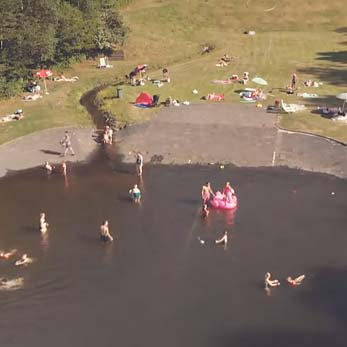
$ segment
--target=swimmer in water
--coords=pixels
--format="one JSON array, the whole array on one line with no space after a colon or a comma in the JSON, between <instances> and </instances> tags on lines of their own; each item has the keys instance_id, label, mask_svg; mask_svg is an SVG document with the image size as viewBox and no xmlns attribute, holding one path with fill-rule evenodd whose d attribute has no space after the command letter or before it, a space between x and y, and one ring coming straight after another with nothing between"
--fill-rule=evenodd
<instances>
[{"instance_id":1,"label":"swimmer in water","mask_svg":"<svg viewBox=\"0 0 347 347\"><path fill-rule=\"evenodd\" d=\"M224 232L223 236L219 239L215 240L215 244L224 244L226 246L228 242L228 231L224 231Z\"/></svg>"},{"instance_id":2,"label":"swimmer in water","mask_svg":"<svg viewBox=\"0 0 347 347\"><path fill-rule=\"evenodd\" d=\"M66 177L67 175L67 166L65 161L63 161L62 164L62 171L64 176Z\"/></svg>"},{"instance_id":3,"label":"swimmer in water","mask_svg":"<svg viewBox=\"0 0 347 347\"><path fill-rule=\"evenodd\" d=\"M48 161L46 161L44 167L49 174L53 172L53 166L50 165Z\"/></svg>"},{"instance_id":4,"label":"swimmer in water","mask_svg":"<svg viewBox=\"0 0 347 347\"><path fill-rule=\"evenodd\" d=\"M141 192L136 183L133 188L129 190L129 195L130 193L135 203L140 203L141 197Z\"/></svg>"},{"instance_id":5,"label":"swimmer in water","mask_svg":"<svg viewBox=\"0 0 347 347\"><path fill-rule=\"evenodd\" d=\"M17 249L13 249L8 252L0 251L0 258L3 259L7 260L8 259L12 256L17 252Z\"/></svg>"},{"instance_id":6,"label":"swimmer in water","mask_svg":"<svg viewBox=\"0 0 347 347\"><path fill-rule=\"evenodd\" d=\"M273 280L271 280L271 275L268 271L265 275L264 280L265 289L268 290L270 286L271 287L275 287L280 285L280 283L277 279Z\"/></svg>"},{"instance_id":7,"label":"swimmer in water","mask_svg":"<svg viewBox=\"0 0 347 347\"><path fill-rule=\"evenodd\" d=\"M23 277L16 278L11 280L3 277L1 278L0 279L0 289L5 290L13 290L20 289L22 286L23 288L24 281Z\"/></svg>"},{"instance_id":8,"label":"swimmer in water","mask_svg":"<svg viewBox=\"0 0 347 347\"><path fill-rule=\"evenodd\" d=\"M15 266L20 266L24 265L26 266L34 261L33 260L33 259L28 257L27 254L23 254L22 258L20 259L15 262Z\"/></svg>"},{"instance_id":9,"label":"swimmer in water","mask_svg":"<svg viewBox=\"0 0 347 347\"><path fill-rule=\"evenodd\" d=\"M42 212L40 215L40 231L41 233L45 233L49 230L48 229L49 224L46 222L45 217L45 213Z\"/></svg>"},{"instance_id":10,"label":"swimmer in water","mask_svg":"<svg viewBox=\"0 0 347 347\"><path fill-rule=\"evenodd\" d=\"M100 227L100 240L104 242L111 242L113 241L113 237L111 235L109 231L109 225L107 220L105 220Z\"/></svg>"},{"instance_id":11,"label":"swimmer in water","mask_svg":"<svg viewBox=\"0 0 347 347\"><path fill-rule=\"evenodd\" d=\"M202 208L201 214L203 218L207 218L210 212L208 209L208 208L207 204L204 204Z\"/></svg>"},{"instance_id":12,"label":"swimmer in water","mask_svg":"<svg viewBox=\"0 0 347 347\"><path fill-rule=\"evenodd\" d=\"M306 276L304 275L302 275L297 277L293 279L292 278L291 276L287 277L287 281L290 285L294 286L298 286L301 285Z\"/></svg>"},{"instance_id":13,"label":"swimmer in water","mask_svg":"<svg viewBox=\"0 0 347 347\"><path fill-rule=\"evenodd\" d=\"M207 204L211 198L211 196L213 196L215 195L211 187L211 186L210 182L207 182L206 184L202 186L202 190L201 193L203 204Z\"/></svg>"}]
</instances>

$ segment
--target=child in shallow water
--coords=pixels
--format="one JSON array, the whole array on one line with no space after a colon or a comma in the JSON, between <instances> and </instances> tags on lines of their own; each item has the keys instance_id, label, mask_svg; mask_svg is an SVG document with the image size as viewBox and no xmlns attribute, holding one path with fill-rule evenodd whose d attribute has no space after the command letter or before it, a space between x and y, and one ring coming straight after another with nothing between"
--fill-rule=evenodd
<instances>
[{"instance_id":1,"label":"child in shallow water","mask_svg":"<svg viewBox=\"0 0 347 347\"><path fill-rule=\"evenodd\" d=\"M135 203L140 203L141 197L141 192L136 183L133 188L129 190L129 195L130 193Z\"/></svg>"},{"instance_id":2,"label":"child in shallow water","mask_svg":"<svg viewBox=\"0 0 347 347\"><path fill-rule=\"evenodd\" d=\"M208 209L208 208L207 204L204 204L202 208L201 214L203 218L207 218L210 212Z\"/></svg>"}]
</instances>

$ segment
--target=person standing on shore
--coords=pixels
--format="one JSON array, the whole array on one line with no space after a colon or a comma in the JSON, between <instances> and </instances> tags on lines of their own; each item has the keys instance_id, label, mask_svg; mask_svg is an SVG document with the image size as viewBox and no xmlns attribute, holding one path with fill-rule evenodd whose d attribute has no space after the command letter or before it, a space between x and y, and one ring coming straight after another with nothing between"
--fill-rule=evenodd
<instances>
[{"instance_id":1,"label":"person standing on shore","mask_svg":"<svg viewBox=\"0 0 347 347\"><path fill-rule=\"evenodd\" d=\"M49 224L46 222L45 218L45 214L43 211L40 215L40 231L43 235L44 234L47 232Z\"/></svg>"},{"instance_id":2,"label":"person standing on shore","mask_svg":"<svg viewBox=\"0 0 347 347\"><path fill-rule=\"evenodd\" d=\"M142 175L143 169L143 162L144 160L142 155L141 152L137 152L136 157L136 167L137 175L140 176Z\"/></svg>"},{"instance_id":3,"label":"person standing on shore","mask_svg":"<svg viewBox=\"0 0 347 347\"><path fill-rule=\"evenodd\" d=\"M65 131L65 134L63 138L60 142L64 149L64 151L62 155L63 156L65 157L67 154L69 150L71 154L73 157L75 154L75 153L72 147L71 142L70 136L68 131Z\"/></svg>"}]
</instances>

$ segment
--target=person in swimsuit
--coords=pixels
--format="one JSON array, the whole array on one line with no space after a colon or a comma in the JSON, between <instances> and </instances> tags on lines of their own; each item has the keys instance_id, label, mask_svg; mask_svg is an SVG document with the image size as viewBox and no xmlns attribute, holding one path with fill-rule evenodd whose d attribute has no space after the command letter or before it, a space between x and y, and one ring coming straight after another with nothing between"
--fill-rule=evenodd
<instances>
[{"instance_id":1,"label":"person in swimsuit","mask_svg":"<svg viewBox=\"0 0 347 347\"><path fill-rule=\"evenodd\" d=\"M100 227L100 240L104 242L111 242L113 241L113 237L111 235L109 231L109 225L107 220L105 220Z\"/></svg>"},{"instance_id":2,"label":"person in swimsuit","mask_svg":"<svg viewBox=\"0 0 347 347\"><path fill-rule=\"evenodd\" d=\"M49 224L46 222L45 217L45 213L41 213L40 216L40 232L42 233L46 233L48 229Z\"/></svg>"},{"instance_id":3,"label":"person in swimsuit","mask_svg":"<svg viewBox=\"0 0 347 347\"><path fill-rule=\"evenodd\" d=\"M290 86L293 91L296 89L297 81L298 81L298 77L297 77L296 73L293 73L291 82L291 86Z\"/></svg>"},{"instance_id":4,"label":"person in swimsuit","mask_svg":"<svg viewBox=\"0 0 347 347\"><path fill-rule=\"evenodd\" d=\"M205 203L202 207L202 209L201 214L203 218L207 218L210 212L208 209L207 203L206 205Z\"/></svg>"},{"instance_id":5,"label":"person in swimsuit","mask_svg":"<svg viewBox=\"0 0 347 347\"><path fill-rule=\"evenodd\" d=\"M301 285L306 276L304 275L302 275L297 277L293 279L292 278L291 276L287 277L287 281L290 285L294 286L298 286Z\"/></svg>"},{"instance_id":6,"label":"person in swimsuit","mask_svg":"<svg viewBox=\"0 0 347 347\"><path fill-rule=\"evenodd\" d=\"M223 195L224 193L227 202L231 202L233 197L235 194L235 192L233 188L231 187L230 182L226 182L225 186L223 190Z\"/></svg>"},{"instance_id":7,"label":"person in swimsuit","mask_svg":"<svg viewBox=\"0 0 347 347\"><path fill-rule=\"evenodd\" d=\"M207 204L210 200L211 199L211 195L213 196L215 195L213 191L212 190L210 182L207 182L206 184L202 186L202 190L201 193L203 205Z\"/></svg>"},{"instance_id":8,"label":"person in swimsuit","mask_svg":"<svg viewBox=\"0 0 347 347\"><path fill-rule=\"evenodd\" d=\"M2 277L0 279L0 289L5 290L14 290L22 288L24 283L24 278L22 277L17 278L13 279L9 279Z\"/></svg>"},{"instance_id":9,"label":"person in swimsuit","mask_svg":"<svg viewBox=\"0 0 347 347\"><path fill-rule=\"evenodd\" d=\"M130 193L135 203L140 203L141 197L141 192L136 183L133 188L129 190L129 195Z\"/></svg>"},{"instance_id":10,"label":"person in swimsuit","mask_svg":"<svg viewBox=\"0 0 347 347\"><path fill-rule=\"evenodd\" d=\"M137 175L140 176L142 175L143 167L143 162L144 160L142 155L139 151L136 155L136 167Z\"/></svg>"},{"instance_id":11,"label":"person in swimsuit","mask_svg":"<svg viewBox=\"0 0 347 347\"><path fill-rule=\"evenodd\" d=\"M228 231L224 231L224 232L223 236L219 239L215 240L215 244L224 244L226 246L228 242Z\"/></svg>"},{"instance_id":12,"label":"person in swimsuit","mask_svg":"<svg viewBox=\"0 0 347 347\"><path fill-rule=\"evenodd\" d=\"M53 172L53 166L50 165L48 161L46 161L44 167L49 174Z\"/></svg>"},{"instance_id":13,"label":"person in swimsuit","mask_svg":"<svg viewBox=\"0 0 347 347\"><path fill-rule=\"evenodd\" d=\"M67 175L67 166L65 161L63 161L62 164L62 171L64 176L66 177Z\"/></svg>"},{"instance_id":14,"label":"person in swimsuit","mask_svg":"<svg viewBox=\"0 0 347 347\"><path fill-rule=\"evenodd\" d=\"M280 285L280 283L277 279L273 280L271 280L271 275L268 271L265 275L264 280L265 289L267 290L271 287L275 287Z\"/></svg>"},{"instance_id":15,"label":"person in swimsuit","mask_svg":"<svg viewBox=\"0 0 347 347\"><path fill-rule=\"evenodd\" d=\"M15 266L20 266L24 265L26 266L34 261L33 260L33 259L28 257L27 254L23 254L23 255L20 259L15 262Z\"/></svg>"},{"instance_id":16,"label":"person in swimsuit","mask_svg":"<svg viewBox=\"0 0 347 347\"><path fill-rule=\"evenodd\" d=\"M3 259L7 260L8 259L12 256L17 252L17 249L12 249L12 250L8 252L0 251L0 258Z\"/></svg>"}]
</instances>

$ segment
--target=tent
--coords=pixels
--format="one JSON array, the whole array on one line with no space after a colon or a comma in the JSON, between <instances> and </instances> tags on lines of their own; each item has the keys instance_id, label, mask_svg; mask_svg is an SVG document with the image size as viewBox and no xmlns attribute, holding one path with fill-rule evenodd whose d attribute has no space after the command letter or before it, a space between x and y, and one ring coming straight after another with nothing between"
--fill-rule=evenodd
<instances>
[{"instance_id":1,"label":"tent","mask_svg":"<svg viewBox=\"0 0 347 347\"><path fill-rule=\"evenodd\" d=\"M147 106L147 107L152 106L153 102L153 97L149 94L145 92L142 92L136 99L135 103L136 105L140 105Z\"/></svg>"}]
</instances>

